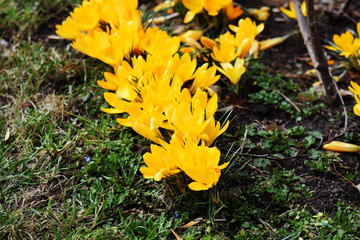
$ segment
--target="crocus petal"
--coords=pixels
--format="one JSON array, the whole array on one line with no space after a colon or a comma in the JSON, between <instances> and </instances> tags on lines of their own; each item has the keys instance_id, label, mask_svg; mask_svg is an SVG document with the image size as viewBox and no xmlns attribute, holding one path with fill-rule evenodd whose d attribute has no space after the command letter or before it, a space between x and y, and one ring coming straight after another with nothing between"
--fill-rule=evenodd
<instances>
[{"instance_id":1,"label":"crocus petal","mask_svg":"<svg viewBox=\"0 0 360 240\"><path fill-rule=\"evenodd\" d=\"M200 39L200 41L204 47L212 49L215 45L216 47L216 42L213 40L207 37L202 36Z\"/></svg>"},{"instance_id":2,"label":"crocus petal","mask_svg":"<svg viewBox=\"0 0 360 240\"><path fill-rule=\"evenodd\" d=\"M116 114L124 112L120 110L115 108L103 108L102 106L101 110L109 114Z\"/></svg>"},{"instance_id":3,"label":"crocus petal","mask_svg":"<svg viewBox=\"0 0 360 240\"><path fill-rule=\"evenodd\" d=\"M194 18L196 14L197 13L191 12L193 11L188 11L185 16L184 18L184 22L185 24L191 22Z\"/></svg>"},{"instance_id":4,"label":"crocus petal","mask_svg":"<svg viewBox=\"0 0 360 240\"><path fill-rule=\"evenodd\" d=\"M227 162L219 166L220 171L221 170L225 168L229 165L229 162Z\"/></svg>"},{"instance_id":5,"label":"crocus petal","mask_svg":"<svg viewBox=\"0 0 360 240\"><path fill-rule=\"evenodd\" d=\"M113 107L117 109L121 112L126 112L127 102L122 100L117 97L115 93L105 92L104 95L105 100Z\"/></svg>"},{"instance_id":6,"label":"crocus petal","mask_svg":"<svg viewBox=\"0 0 360 240\"><path fill-rule=\"evenodd\" d=\"M234 2L231 2L225 9L225 13L227 17L229 20L233 20L239 17L243 12L243 11L240 6L234 7Z\"/></svg>"},{"instance_id":7,"label":"crocus petal","mask_svg":"<svg viewBox=\"0 0 360 240\"><path fill-rule=\"evenodd\" d=\"M260 51L267 49L282 43L286 38L287 37L277 37L275 38L267 39L259 42L260 47L259 48Z\"/></svg>"},{"instance_id":8,"label":"crocus petal","mask_svg":"<svg viewBox=\"0 0 360 240\"><path fill-rule=\"evenodd\" d=\"M283 7L280 7L280 9L287 17L292 18L296 18L296 15L294 13L287 9Z\"/></svg>"},{"instance_id":9,"label":"crocus petal","mask_svg":"<svg viewBox=\"0 0 360 240\"><path fill-rule=\"evenodd\" d=\"M359 116L360 116L360 104L356 104L353 108L354 113Z\"/></svg>"},{"instance_id":10,"label":"crocus petal","mask_svg":"<svg viewBox=\"0 0 360 240\"><path fill-rule=\"evenodd\" d=\"M97 84L101 87L105 89L116 91L117 90L117 86L113 84L109 83L111 82L103 81L99 81L101 80L97 81Z\"/></svg>"},{"instance_id":11,"label":"crocus petal","mask_svg":"<svg viewBox=\"0 0 360 240\"><path fill-rule=\"evenodd\" d=\"M206 185L201 183L195 182L193 182L188 185L191 190L196 191L200 191L209 189L209 186Z\"/></svg>"}]
</instances>

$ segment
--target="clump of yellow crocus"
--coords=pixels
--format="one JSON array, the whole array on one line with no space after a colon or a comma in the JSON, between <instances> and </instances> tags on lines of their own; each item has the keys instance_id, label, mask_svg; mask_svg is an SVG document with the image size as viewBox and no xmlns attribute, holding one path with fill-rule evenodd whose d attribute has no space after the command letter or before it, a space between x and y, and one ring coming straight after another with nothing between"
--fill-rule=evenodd
<instances>
[{"instance_id":1,"label":"clump of yellow crocus","mask_svg":"<svg viewBox=\"0 0 360 240\"><path fill-rule=\"evenodd\" d=\"M256 35L263 29L263 24L258 26L248 18L238 22L238 26L230 26L233 32L227 32L214 41L202 36L205 30L190 30L179 36L172 36L156 27L144 29L141 20L141 12L137 9L138 1L116 0L84 0L57 29L57 34L72 41L71 45L77 50L102 61L113 67L113 72L104 72L104 79L98 81L99 86L108 90L103 96L111 107L101 109L109 114L121 114L117 119L118 123L131 128L136 132L156 144L151 146L151 152L144 155L145 166L140 169L145 178L152 178L157 181L182 172L192 180L188 187L195 191L206 190L216 185L223 170L228 164L219 165L221 152L215 147L211 147L216 138L228 128L229 120L223 127L215 120L214 115L217 110L217 95L208 88L221 77L215 73L219 70L233 83L237 83L245 71L245 59L248 55ZM230 19L241 14L241 8L234 6L232 0L183 0L183 5L189 9L185 20L189 21L198 13L205 10L212 16L217 15L222 8ZM211 55L222 68L208 62L198 65L199 59L188 53L180 54L180 42L184 42L195 51L201 50L209 54L206 59L203 55L202 60L208 61ZM175 1L168 1L165 5L159 6L159 9L174 6ZM204 47L196 41L200 40Z\"/></svg>"},{"instance_id":2,"label":"clump of yellow crocus","mask_svg":"<svg viewBox=\"0 0 360 240\"><path fill-rule=\"evenodd\" d=\"M173 136L169 144L162 142L162 147L152 145L151 149L151 153L146 153L144 156L144 160L147 166L140 169L146 178L152 178L157 181L182 171L194 181L188 185L191 190L198 191L206 190L215 186L217 183L221 174L221 170L225 168L229 163L225 163L219 166L220 156L220 151L215 147L207 147L203 142L199 145L197 141L185 138L181 139L175 136Z\"/></svg>"},{"instance_id":3,"label":"clump of yellow crocus","mask_svg":"<svg viewBox=\"0 0 360 240\"><path fill-rule=\"evenodd\" d=\"M56 33L60 36L67 39L72 40L72 47L85 54L98 59L112 66L120 65L123 59L129 56L132 51L137 48L143 29L140 13L137 9L138 1L112 0L90 0L88 1L83 1L82 5L75 8L68 18L59 25L56 26ZM104 29L99 27L106 26Z\"/></svg>"}]
</instances>

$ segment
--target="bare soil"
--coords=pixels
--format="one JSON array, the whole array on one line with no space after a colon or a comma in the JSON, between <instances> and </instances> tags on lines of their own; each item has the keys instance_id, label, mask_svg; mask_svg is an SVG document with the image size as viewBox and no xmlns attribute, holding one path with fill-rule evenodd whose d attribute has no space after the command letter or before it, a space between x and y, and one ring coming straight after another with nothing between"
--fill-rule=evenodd
<instances>
[{"instance_id":1,"label":"bare soil","mask_svg":"<svg viewBox=\"0 0 360 240\"><path fill-rule=\"evenodd\" d=\"M332 164L330 172L322 173L305 164L306 158L299 153L299 157L282 160L271 160L273 165L290 170L295 168L295 175L300 176L300 182L306 185L312 194L311 198L305 199L298 204L307 205L308 209L316 213L321 212L331 214L336 212L336 203L340 202L360 206L360 193L351 182L347 181L344 176L350 173L358 173L360 169L360 158L358 153L338 153L342 163ZM323 141L324 143L343 131L345 121L344 117L332 122L328 119L336 119L343 111L341 106L328 106L319 113L316 113L309 118L297 122L287 114L283 114L275 109L270 109L260 104L251 104L246 102L242 105L248 109L238 110L238 123L245 125L255 121L267 124L280 122L282 127L287 128L299 125L303 126L308 130L318 131L324 134ZM266 50L260 61L266 65L269 72L273 74L282 73L288 78L300 84L301 88L299 91L307 91L317 79L303 73L312 67L308 64L310 59L300 33L295 33L283 43L270 49ZM340 15L326 11L326 6L319 1L315 1L317 10L318 32L325 46L325 40L332 40L332 35L344 33L347 28L356 28L356 23L359 18L360 6L360 1L349 1L348 5ZM265 29L260 35L260 39L266 39L281 36L298 29L296 20L290 20L277 11L271 13L270 17L265 23ZM359 117L349 114L348 125L348 133L360 134ZM351 80L359 83L360 79L357 74L346 74L338 84L340 89L347 89ZM344 100L349 113L352 113L352 107L355 103L353 97L345 95ZM261 1L246 1L249 6L261 6ZM279 5L275 1L262 1L271 3L275 8ZM358 176L351 181L356 185L360 180ZM341 136L335 139L341 141L345 138ZM360 144L359 140L353 144ZM332 57L335 61L339 60Z\"/></svg>"}]
</instances>

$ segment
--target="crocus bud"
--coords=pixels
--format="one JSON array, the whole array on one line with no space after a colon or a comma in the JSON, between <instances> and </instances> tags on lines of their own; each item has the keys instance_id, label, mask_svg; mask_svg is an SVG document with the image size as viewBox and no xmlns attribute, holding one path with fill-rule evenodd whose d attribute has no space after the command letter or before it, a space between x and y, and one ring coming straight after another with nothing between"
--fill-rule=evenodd
<instances>
[{"instance_id":1,"label":"crocus bud","mask_svg":"<svg viewBox=\"0 0 360 240\"><path fill-rule=\"evenodd\" d=\"M323 149L332 151L341 152L359 152L360 148L360 146L354 144L346 143L338 141L332 141L328 143L324 145L323 144Z\"/></svg>"}]
</instances>

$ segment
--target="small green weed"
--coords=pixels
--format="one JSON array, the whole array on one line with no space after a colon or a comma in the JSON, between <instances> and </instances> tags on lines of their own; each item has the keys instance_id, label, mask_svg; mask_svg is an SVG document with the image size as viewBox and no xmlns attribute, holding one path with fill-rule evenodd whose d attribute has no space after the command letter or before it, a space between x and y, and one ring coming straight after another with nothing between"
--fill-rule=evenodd
<instances>
[{"instance_id":1,"label":"small green weed","mask_svg":"<svg viewBox=\"0 0 360 240\"><path fill-rule=\"evenodd\" d=\"M331 168L335 162L341 162L341 159L335 154L331 152L323 152L316 150L313 149L309 150L308 155L309 160L304 161L308 166L313 167L316 171L323 172L328 172L332 169Z\"/></svg>"},{"instance_id":2,"label":"small green weed","mask_svg":"<svg viewBox=\"0 0 360 240\"><path fill-rule=\"evenodd\" d=\"M301 103L303 106L300 108L296 106L294 107L292 104L298 105L297 100L297 93L300 89L300 86L291 79L284 79L284 74L277 74L276 76L272 76L267 73L264 66L258 63L253 63L255 64L248 67L250 68L249 72L253 73L251 77L253 78L254 85L260 88L258 92L256 92L249 94L249 103L261 103L274 109L278 109L283 111L290 115L290 117L296 119L297 122L304 118L308 118L310 116L315 112L324 107L320 102L318 107L314 102L309 102ZM251 71L252 68L257 69L257 71Z\"/></svg>"}]
</instances>

